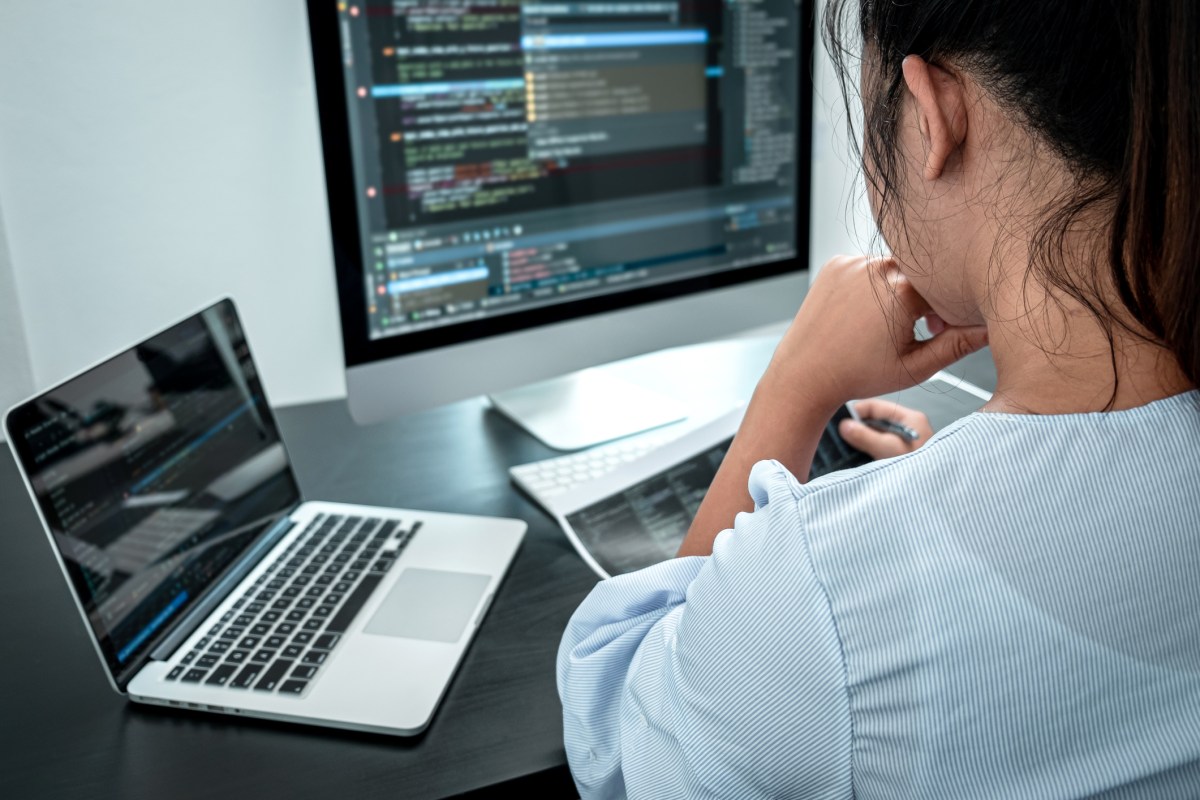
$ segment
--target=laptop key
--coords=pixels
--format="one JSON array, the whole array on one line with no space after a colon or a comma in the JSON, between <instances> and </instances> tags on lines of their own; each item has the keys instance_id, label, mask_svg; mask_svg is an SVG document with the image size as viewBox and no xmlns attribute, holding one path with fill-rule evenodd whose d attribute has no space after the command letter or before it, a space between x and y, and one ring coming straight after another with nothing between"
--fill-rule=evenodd
<instances>
[{"instance_id":1,"label":"laptop key","mask_svg":"<svg viewBox=\"0 0 1200 800\"><path fill-rule=\"evenodd\" d=\"M286 658L297 658L300 656L304 649L302 645L293 645L286 646L280 655Z\"/></svg>"},{"instance_id":2,"label":"laptop key","mask_svg":"<svg viewBox=\"0 0 1200 800\"><path fill-rule=\"evenodd\" d=\"M226 662L238 664L246 661L250 654L250 651L246 650L231 650L226 656Z\"/></svg>"},{"instance_id":3,"label":"laptop key","mask_svg":"<svg viewBox=\"0 0 1200 800\"><path fill-rule=\"evenodd\" d=\"M304 610L297 609L287 613L286 620L290 622L298 622L304 619L306 615Z\"/></svg>"},{"instance_id":4,"label":"laptop key","mask_svg":"<svg viewBox=\"0 0 1200 800\"><path fill-rule=\"evenodd\" d=\"M303 630L308 631L315 631L320 629L324 623L324 620L320 618L311 618L304 623Z\"/></svg>"},{"instance_id":5,"label":"laptop key","mask_svg":"<svg viewBox=\"0 0 1200 800\"><path fill-rule=\"evenodd\" d=\"M250 634L254 636L261 636L267 634L271 629L271 625L266 623L260 623L253 626L250 630Z\"/></svg>"},{"instance_id":6,"label":"laptop key","mask_svg":"<svg viewBox=\"0 0 1200 800\"><path fill-rule=\"evenodd\" d=\"M227 663L219 666L213 671L205 683L214 685L223 686L227 683L237 669L236 665Z\"/></svg>"},{"instance_id":7,"label":"laptop key","mask_svg":"<svg viewBox=\"0 0 1200 800\"><path fill-rule=\"evenodd\" d=\"M336 613L330 618L326 628L327 633L345 633L354 618L383 579L384 575L368 574L362 578L361 582L347 598Z\"/></svg>"},{"instance_id":8,"label":"laptop key","mask_svg":"<svg viewBox=\"0 0 1200 800\"><path fill-rule=\"evenodd\" d=\"M234 688L246 688L250 686L259 675L262 669L262 665L250 663L243 667L237 675L228 685Z\"/></svg>"},{"instance_id":9,"label":"laptop key","mask_svg":"<svg viewBox=\"0 0 1200 800\"><path fill-rule=\"evenodd\" d=\"M263 647L270 649L277 649L285 644L285 636L281 635L275 635L268 638L264 643Z\"/></svg>"},{"instance_id":10,"label":"laptop key","mask_svg":"<svg viewBox=\"0 0 1200 800\"><path fill-rule=\"evenodd\" d=\"M293 666L293 660L278 659L266 670L259 681L254 687L256 690L269 691L273 691L287 672Z\"/></svg>"},{"instance_id":11,"label":"laptop key","mask_svg":"<svg viewBox=\"0 0 1200 800\"><path fill-rule=\"evenodd\" d=\"M288 680L283 683L279 690L279 694L288 694L297 695L301 694L308 684L308 681L298 680Z\"/></svg>"},{"instance_id":12,"label":"laptop key","mask_svg":"<svg viewBox=\"0 0 1200 800\"><path fill-rule=\"evenodd\" d=\"M332 650L339 640L340 636L326 633L320 636L313 642L312 647L319 650Z\"/></svg>"},{"instance_id":13,"label":"laptop key","mask_svg":"<svg viewBox=\"0 0 1200 800\"><path fill-rule=\"evenodd\" d=\"M175 680L181 675L184 670L184 665L178 665L169 672L166 677L167 680Z\"/></svg>"},{"instance_id":14,"label":"laptop key","mask_svg":"<svg viewBox=\"0 0 1200 800\"><path fill-rule=\"evenodd\" d=\"M218 660L218 656L210 654L206 654L199 659L196 663L196 667L203 669L208 668L216 664Z\"/></svg>"},{"instance_id":15,"label":"laptop key","mask_svg":"<svg viewBox=\"0 0 1200 800\"><path fill-rule=\"evenodd\" d=\"M230 649L231 643L227 640L221 640L212 644L209 649L209 653L223 653Z\"/></svg>"},{"instance_id":16,"label":"laptop key","mask_svg":"<svg viewBox=\"0 0 1200 800\"><path fill-rule=\"evenodd\" d=\"M254 653L251 658L252 661L263 663L269 662L275 655L275 650L259 650Z\"/></svg>"},{"instance_id":17,"label":"laptop key","mask_svg":"<svg viewBox=\"0 0 1200 800\"><path fill-rule=\"evenodd\" d=\"M192 682L190 683L199 682L206 674L206 670L196 668L192 668L185 673L181 679L185 682Z\"/></svg>"},{"instance_id":18,"label":"laptop key","mask_svg":"<svg viewBox=\"0 0 1200 800\"><path fill-rule=\"evenodd\" d=\"M310 651L304 655L302 662L308 664L314 664L318 665L323 663L328 656L328 653L323 651Z\"/></svg>"},{"instance_id":19,"label":"laptop key","mask_svg":"<svg viewBox=\"0 0 1200 800\"><path fill-rule=\"evenodd\" d=\"M318 667L314 665L299 665L292 671L292 678L310 679L316 674Z\"/></svg>"},{"instance_id":20,"label":"laptop key","mask_svg":"<svg viewBox=\"0 0 1200 800\"><path fill-rule=\"evenodd\" d=\"M282 612L273 610L263 614L261 618L264 622L274 622L278 620L282 617Z\"/></svg>"},{"instance_id":21,"label":"laptop key","mask_svg":"<svg viewBox=\"0 0 1200 800\"><path fill-rule=\"evenodd\" d=\"M181 660L180 664L190 664L198 655L199 651L193 650L186 654Z\"/></svg>"},{"instance_id":22,"label":"laptop key","mask_svg":"<svg viewBox=\"0 0 1200 800\"><path fill-rule=\"evenodd\" d=\"M295 624L286 622L279 624L276 628L276 634L285 635L291 633L295 628Z\"/></svg>"},{"instance_id":23,"label":"laptop key","mask_svg":"<svg viewBox=\"0 0 1200 800\"><path fill-rule=\"evenodd\" d=\"M302 631L295 635L292 640L294 644L306 644L312 641L314 635L312 632Z\"/></svg>"}]
</instances>

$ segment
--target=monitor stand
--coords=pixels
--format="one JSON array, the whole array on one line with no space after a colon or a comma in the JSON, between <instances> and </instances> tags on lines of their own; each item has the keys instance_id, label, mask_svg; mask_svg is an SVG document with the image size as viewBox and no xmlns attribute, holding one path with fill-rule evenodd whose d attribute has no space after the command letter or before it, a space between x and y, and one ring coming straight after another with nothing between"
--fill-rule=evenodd
<instances>
[{"instance_id":1,"label":"monitor stand","mask_svg":"<svg viewBox=\"0 0 1200 800\"><path fill-rule=\"evenodd\" d=\"M490 395L489 399L494 407L548 446L558 450L577 450L682 420L688 416L688 410L677 401L613 375L608 367L587 369L561 377Z\"/></svg>"}]
</instances>

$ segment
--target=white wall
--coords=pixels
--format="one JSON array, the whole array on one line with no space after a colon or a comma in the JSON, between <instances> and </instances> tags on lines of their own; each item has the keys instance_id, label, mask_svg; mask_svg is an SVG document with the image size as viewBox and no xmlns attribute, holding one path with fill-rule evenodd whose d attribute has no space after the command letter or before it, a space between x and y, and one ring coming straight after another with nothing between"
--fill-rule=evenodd
<instances>
[{"instance_id":1,"label":"white wall","mask_svg":"<svg viewBox=\"0 0 1200 800\"><path fill-rule=\"evenodd\" d=\"M35 382L50 383L227 293L239 303L272 400L284 403L331 397L344 392L320 153L303 2L211 0L202 3L64 0L0 4L0 200L7 218L10 248Z\"/></svg>"},{"instance_id":2,"label":"white wall","mask_svg":"<svg viewBox=\"0 0 1200 800\"><path fill-rule=\"evenodd\" d=\"M38 386L52 382L227 293L237 299L273 402L286 404L340 396L344 386L304 4L298 0L187 3L122 0L45 0L0 4L0 206L5 210L15 286L8 285L0 268L0 313L11 327L17 308L22 312L32 378ZM841 100L822 63L814 146L816 191L812 222L814 262L859 246L845 220L849 175L843 137L836 129ZM0 374L9 380L12 344L0 337Z\"/></svg>"},{"instance_id":3,"label":"white wall","mask_svg":"<svg viewBox=\"0 0 1200 800\"><path fill-rule=\"evenodd\" d=\"M832 256L878 250L883 244L876 240L876 228L867 202L859 163L852 157L844 103L833 66L821 41L821 24L818 16L816 50L814 54L813 149L813 189L810 222L810 261L817 269ZM819 0L818 15L824 7L824 0ZM861 130L860 113L855 128ZM852 107L858 109L858 102L855 98Z\"/></svg>"},{"instance_id":4,"label":"white wall","mask_svg":"<svg viewBox=\"0 0 1200 800\"><path fill-rule=\"evenodd\" d=\"M25 336L23 319L16 292L11 262L8 253L2 210L0 208L0 416L13 404L33 393L33 379ZM0 425L0 441L4 441L4 431Z\"/></svg>"}]
</instances>

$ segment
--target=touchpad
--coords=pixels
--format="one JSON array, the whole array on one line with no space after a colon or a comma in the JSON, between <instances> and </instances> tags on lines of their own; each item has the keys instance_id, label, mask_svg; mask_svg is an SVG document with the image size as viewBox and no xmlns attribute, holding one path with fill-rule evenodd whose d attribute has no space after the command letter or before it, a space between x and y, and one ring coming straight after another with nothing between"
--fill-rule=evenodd
<instances>
[{"instance_id":1,"label":"touchpad","mask_svg":"<svg viewBox=\"0 0 1200 800\"><path fill-rule=\"evenodd\" d=\"M468 623L490 581L489 575L414 568L408 568L403 571L365 628L364 633L453 643L457 642Z\"/></svg>"}]
</instances>

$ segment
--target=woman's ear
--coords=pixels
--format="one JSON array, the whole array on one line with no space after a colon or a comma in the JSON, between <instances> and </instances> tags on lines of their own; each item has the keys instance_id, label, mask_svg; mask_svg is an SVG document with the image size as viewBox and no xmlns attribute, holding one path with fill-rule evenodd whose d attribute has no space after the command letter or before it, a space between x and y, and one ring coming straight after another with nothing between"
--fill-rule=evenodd
<instances>
[{"instance_id":1,"label":"woman's ear","mask_svg":"<svg viewBox=\"0 0 1200 800\"><path fill-rule=\"evenodd\" d=\"M908 55L902 63L903 76L908 90L914 101L919 127L926 150L924 176L926 180L936 180L941 176L950 157L965 141L967 130L966 103L962 85L953 74L946 70L929 64L919 56Z\"/></svg>"}]
</instances>

